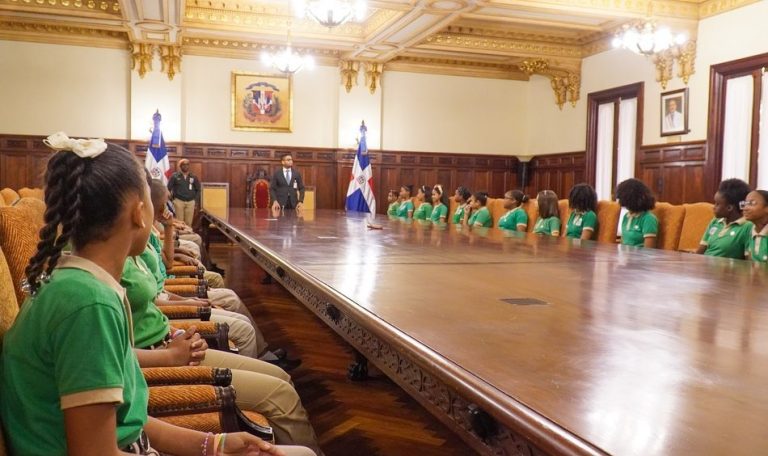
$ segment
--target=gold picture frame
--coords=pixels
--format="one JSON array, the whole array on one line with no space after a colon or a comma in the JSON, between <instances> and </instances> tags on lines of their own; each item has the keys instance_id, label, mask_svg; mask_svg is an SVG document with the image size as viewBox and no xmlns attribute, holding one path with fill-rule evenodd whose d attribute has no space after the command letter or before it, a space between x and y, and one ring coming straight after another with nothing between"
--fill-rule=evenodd
<instances>
[{"instance_id":1,"label":"gold picture frame","mask_svg":"<svg viewBox=\"0 0 768 456\"><path fill-rule=\"evenodd\" d=\"M231 79L231 126L233 130L246 131L292 132L293 103L292 84L292 77L283 75L273 75L233 71Z\"/></svg>"}]
</instances>

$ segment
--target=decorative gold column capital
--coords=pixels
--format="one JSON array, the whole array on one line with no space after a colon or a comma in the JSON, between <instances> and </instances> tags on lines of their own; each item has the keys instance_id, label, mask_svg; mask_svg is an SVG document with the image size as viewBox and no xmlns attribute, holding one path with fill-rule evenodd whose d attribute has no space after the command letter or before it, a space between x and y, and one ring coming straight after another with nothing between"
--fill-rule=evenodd
<instances>
[{"instance_id":1,"label":"decorative gold column capital","mask_svg":"<svg viewBox=\"0 0 768 456\"><path fill-rule=\"evenodd\" d=\"M580 74L576 72L560 68L555 68L548 60L542 59L528 59L518 64L518 68L529 76L536 74L548 77L555 96L557 105L561 110L566 101L569 101L574 108L580 97Z\"/></svg>"},{"instance_id":2,"label":"decorative gold column capital","mask_svg":"<svg viewBox=\"0 0 768 456\"><path fill-rule=\"evenodd\" d=\"M660 83L662 90L666 90L668 82L672 77L674 62L674 55L672 50L667 50L654 56L653 61L656 67L656 81Z\"/></svg>"},{"instance_id":3,"label":"decorative gold column capital","mask_svg":"<svg viewBox=\"0 0 768 456\"><path fill-rule=\"evenodd\" d=\"M677 58L678 67L678 75L687 86L691 75L695 73L696 42L695 40L690 40L680 48Z\"/></svg>"},{"instance_id":4,"label":"decorative gold column capital","mask_svg":"<svg viewBox=\"0 0 768 456\"><path fill-rule=\"evenodd\" d=\"M380 87L380 82L381 76L383 72L383 64L375 62L366 62L365 66L366 84L371 94L374 94L377 88Z\"/></svg>"},{"instance_id":5,"label":"decorative gold column capital","mask_svg":"<svg viewBox=\"0 0 768 456\"><path fill-rule=\"evenodd\" d=\"M180 73L181 55L181 45L160 45L162 67L161 71L167 74L168 77L171 82L176 74Z\"/></svg>"},{"instance_id":6,"label":"decorative gold column capital","mask_svg":"<svg viewBox=\"0 0 768 456\"><path fill-rule=\"evenodd\" d=\"M143 78L147 72L152 70L152 60L154 48L152 44L140 43L133 43L131 46L132 68L138 71L140 78Z\"/></svg>"},{"instance_id":7,"label":"decorative gold column capital","mask_svg":"<svg viewBox=\"0 0 768 456\"><path fill-rule=\"evenodd\" d=\"M340 60L340 69L342 85L344 86L347 93L351 91L352 87L358 85L359 62L351 61Z\"/></svg>"}]
</instances>

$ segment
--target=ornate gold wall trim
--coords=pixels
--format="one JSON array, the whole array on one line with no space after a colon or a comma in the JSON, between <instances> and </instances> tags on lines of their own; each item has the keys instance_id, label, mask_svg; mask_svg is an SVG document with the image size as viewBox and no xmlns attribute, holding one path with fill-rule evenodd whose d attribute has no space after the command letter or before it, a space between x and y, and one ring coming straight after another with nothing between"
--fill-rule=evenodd
<instances>
[{"instance_id":1,"label":"ornate gold wall trim","mask_svg":"<svg viewBox=\"0 0 768 456\"><path fill-rule=\"evenodd\" d=\"M530 78L515 65L499 64L488 62L480 62L455 59L433 58L409 56L399 56L385 64L385 70L390 71L396 71L470 77L526 81Z\"/></svg>"},{"instance_id":2,"label":"ornate gold wall trim","mask_svg":"<svg viewBox=\"0 0 768 456\"><path fill-rule=\"evenodd\" d=\"M65 24L19 21L6 18L0 18L0 39L6 40L32 42L48 44L56 44L121 49L127 49L128 37L126 32L118 30L110 30L81 27Z\"/></svg>"},{"instance_id":3,"label":"ornate gold wall trim","mask_svg":"<svg viewBox=\"0 0 768 456\"><path fill-rule=\"evenodd\" d=\"M80 14L83 12L92 12L97 13L101 16L106 15L123 17L118 0L0 0L0 6L5 6L18 7L23 10L46 14L61 14L67 11L74 12Z\"/></svg>"},{"instance_id":4,"label":"ornate gold wall trim","mask_svg":"<svg viewBox=\"0 0 768 456\"><path fill-rule=\"evenodd\" d=\"M282 47L263 43L240 40L234 40L206 37L196 37L184 36L182 40L182 52L186 55L191 55L215 57L245 59L258 58L263 50L274 51ZM339 50L299 47L294 46L294 50L299 53L312 55L318 65L336 66L342 54Z\"/></svg>"},{"instance_id":5,"label":"ornate gold wall trim","mask_svg":"<svg viewBox=\"0 0 768 456\"><path fill-rule=\"evenodd\" d=\"M535 74L545 76L549 79L556 99L556 103L561 110L567 100L574 108L580 97L580 68L576 71L563 68L559 68L549 60L541 59L530 59L522 62L518 65L520 69L529 76Z\"/></svg>"},{"instance_id":6,"label":"ornate gold wall trim","mask_svg":"<svg viewBox=\"0 0 768 456\"><path fill-rule=\"evenodd\" d=\"M427 38L419 47L426 47L434 49L457 49L486 50L496 52L508 52L517 56L530 57L551 56L580 59L583 54L579 45L560 45L543 42L525 41L497 38L482 38L450 33L438 33Z\"/></svg>"},{"instance_id":7,"label":"ornate gold wall trim","mask_svg":"<svg viewBox=\"0 0 768 456\"><path fill-rule=\"evenodd\" d=\"M761 0L708 0L699 5L699 18L706 18L733 10L745 6L755 3Z\"/></svg>"}]
</instances>

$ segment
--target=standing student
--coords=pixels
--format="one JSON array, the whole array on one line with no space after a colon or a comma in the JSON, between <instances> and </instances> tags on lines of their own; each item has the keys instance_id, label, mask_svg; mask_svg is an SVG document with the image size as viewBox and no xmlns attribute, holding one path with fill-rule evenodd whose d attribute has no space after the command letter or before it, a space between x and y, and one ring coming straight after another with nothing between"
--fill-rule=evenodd
<instances>
[{"instance_id":1,"label":"standing student","mask_svg":"<svg viewBox=\"0 0 768 456\"><path fill-rule=\"evenodd\" d=\"M471 194L470 190L463 186L459 186L455 191L454 199L458 206L452 217L452 224L462 224L465 218L465 211L470 210L469 203L469 199L471 198Z\"/></svg>"},{"instance_id":2,"label":"standing student","mask_svg":"<svg viewBox=\"0 0 768 456\"><path fill-rule=\"evenodd\" d=\"M571 212L566 227L566 236L572 238L586 240L593 239L597 228L597 218L596 214L597 200L597 195L594 189L586 183L574 185L569 194L569 205Z\"/></svg>"},{"instance_id":3,"label":"standing student","mask_svg":"<svg viewBox=\"0 0 768 456\"><path fill-rule=\"evenodd\" d=\"M411 196L413 187L412 185L403 185L400 189L400 198L401 202L396 215L403 218L412 218L414 211L414 205L411 200Z\"/></svg>"},{"instance_id":4,"label":"standing student","mask_svg":"<svg viewBox=\"0 0 768 456\"><path fill-rule=\"evenodd\" d=\"M421 186L417 192L417 200L419 203L419 207L414 211L413 216L414 220L430 220L431 215L432 211L431 197L432 193L432 189L427 186Z\"/></svg>"},{"instance_id":5,"label":"standing student","mask_svg":"<svg viewBox=\"0 0 768 456\"><path fill-rule=\"evenodd\" d=\"M398 193L394 190L389 190L387 198L389 203L388 207L387 214L391 216L396 216L400 204L399 197Z\"/></svg>"},{"instance_id":6,"label":"standing student","mask_svg":"<svg viewBox=\"0 0 768 456\"><path fill-rule=\"evenodd\" d=\"M190 172L190 163L188 159L181 159L178 163L178 169L170 178L167 186L170 193L174 208L177 215L186 225L192 226L196 203L199 199L201 186L200 181L197 177Z\"/></svg>"},{"instance_id":7,"label":"standing student","mask_svg":"<svg viewBox=\"0 0 768 456\"><path fill-rule=\"evenodd\" d=\"M551 190L543 190L538 193L537 200L539 215L534 227L533 233L547 235L555 237L560 235L561 221L559 215L558 198L555 192Z\"/></svg>"},{"instance_id":8,"label":"standing student","mask_svg":"<svg viewBox=\"0 0 768 456\"><path fill-rule=\"evenodd\" d=\"M753 224L751 235L747 250L747 259L764 264L768 264L768 191L762 190L756 190L749 193L744 201L740 202L744 217Z\"/></svg>"},{"instance_id":9,"label":"standing student","mask_svg":"<svg viewBox=\"0 0 768 456\"><path fill-rule=\"evenodd\" d=\"M504 194L503 206L508 211L498 220L498 227L503 230L525 232L527 228L528 219L528 215L521 206L530 199L521 190L510 190Z\"/></svg>"},{"instance_id":10,"label":"standing student","mask_svg":"<svg viewBox=\"0 0 768 456\"><path fill-rule=\"evenodd\" d=\"M746 199L751 189L747 183L739 179L726 179L721 182L714 196L714 202L713 211L715 216L704 233L696 253L705 255L738 259L744 259L752 235L752 223L742 216L742 211L739 204Z\"/></svg>"},{"instance_id":11,"label":"standing student","mask_svg":"<svg viewBox=\"0 0 768 456\"><path fill-rule=\"evenodd\" d=\"M301 209L302 207L305 194L305 188L301 174L293 168L293 159L291 153L286 153L281 156L281 168L274 173L270 182L270 197L273 201L272 210L289 209Z\"/></svg>"},{"instance_id":12,"label":"standing student","mask_svg":"<svg viewBox=\"0 0 768 456\"><path fill-rule=\"evenodd\" d=\"M658 219L651 211L655 206L655 199L650 189L641 181L637 179L631 178L620 183L616 190L616 197L621 206L628 210L621 222L622 233L620 242L624 245L640 247L655 248L658 234Z\"/></svg>"},{"instance_id":13,"label":"standing student","mask_svg":"<svg viewBox=\"0 0 768 456\"><path fill-rule=\"evenodd\" d=\"M61 132L46 138L45 143L57 151L48 161L45 179L45 224L40 232L40 243L26 270L26 288L30 295L4 339L0 361L0 414L11 454L80 455L152 454L145 449L152 443L157 451L183 456L212 455L223 452L244 455L260 451L272 455L284 454L280 449L246 433L221 435L184 429L147 416L148 389L132 348L133 340L125 293L119 281L126 258L140 254L146 246L153 217L153 211L143 168L134 155L122 147L107 144L102 140L73 140ZM62 248L69 243L73 254L62 258Z\"/></svg>"},{"instance_id":14,"label":"standing student","mask_svg":"<svg viewBox=\"0 0 768 456\"><path fill-rule=\"evenodd\" d=\"M448 212L448 202L443 190L442 185L438 184L433 187L431 196L433 207L430 218L433 223L445 223Z\"/></svg>"},{"instance_id":15,"label":"standing student","mask_svg":"<svg viewBox=\"0 0 768 456\"><path fill-rule=\"evenodd\" d=\"M472 211L471 215L469 217L467 224L472 227L491 227L493 223L492 217L490 212L486 205L488 196L486 192L476 192L472 197L471 201Z\"/></svg>"}]
</instances>

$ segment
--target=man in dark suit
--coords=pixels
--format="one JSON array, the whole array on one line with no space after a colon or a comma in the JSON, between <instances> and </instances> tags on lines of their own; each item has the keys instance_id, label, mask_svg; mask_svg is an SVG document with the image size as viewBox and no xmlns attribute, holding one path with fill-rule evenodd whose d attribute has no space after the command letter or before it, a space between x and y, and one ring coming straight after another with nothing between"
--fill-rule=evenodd
<instances>
[{"instance_id":1,"label":"man in dark suit","mask_svg":"<svg viewBox=\"0 0 768 456\"><path fill-rule=\"evenodd\" d=\"M272 206L273 210L288 209L301 209L305 193L305 189L301 175L299 172L293 169L293 160L291 154L287 153L281 157L282 167L273 174L270 184L270 197L273 202Z\"/></svg>"}]
</instances>

